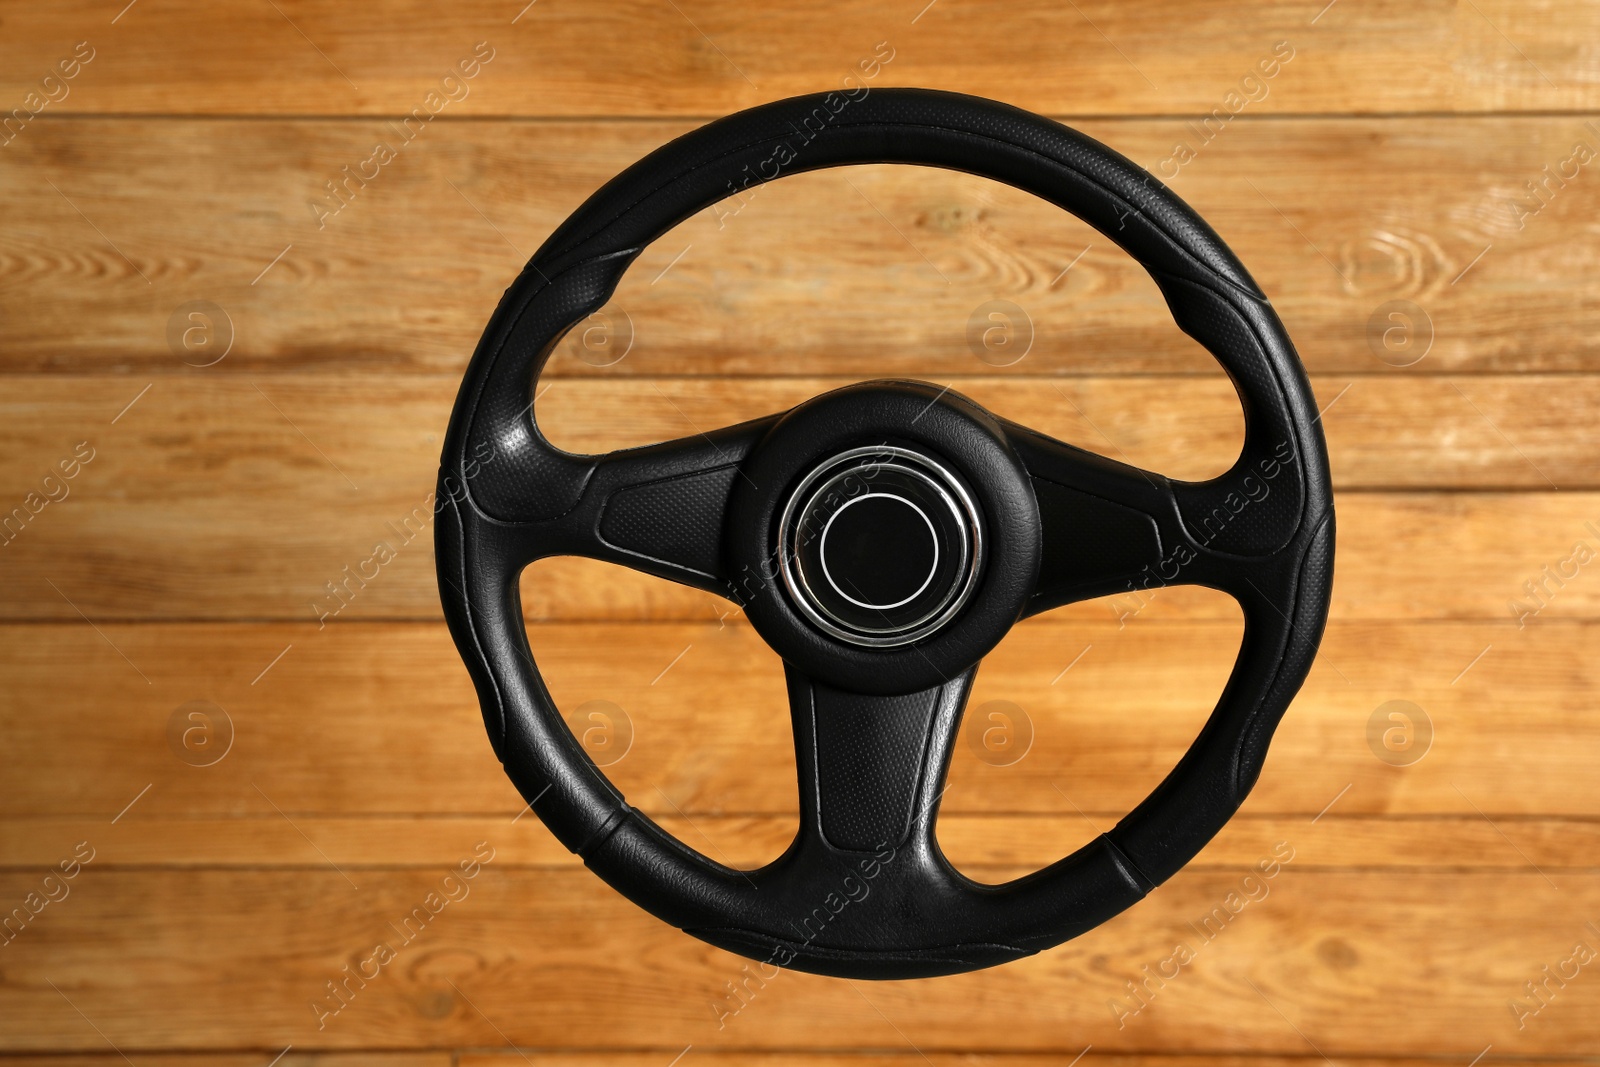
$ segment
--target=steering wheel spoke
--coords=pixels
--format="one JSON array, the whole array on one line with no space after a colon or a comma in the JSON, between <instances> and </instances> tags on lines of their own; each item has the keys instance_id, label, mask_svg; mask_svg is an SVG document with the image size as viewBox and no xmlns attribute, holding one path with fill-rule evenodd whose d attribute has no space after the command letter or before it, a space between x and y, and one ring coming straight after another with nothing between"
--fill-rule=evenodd
<instances>
[{"instance_id":1,"label":"steering wheel spoke","mask_svg":"<svg viewBox=\"0 0 1600 1067\"><path fill-rule=\"evenodd\" d=\"M785 666L800 786L801 836L834 851L896 853L910 846L912 856L926 856L954 741L977 668L972 667L939 686L907 694L873 695L848 692L811 678L795 667Z\"/></svg>"},{"instance_id":2,"label":"steering wheel spoke","mask_svg":"<svg viewBox=\"0 0 1600 1067\"><path fill-rule=\"evenodd\" d=\"M1172 482L1174 504L1194 562L1190 568L1192 582L1227 592L1246 607L1265 598L1277 603L1290 596L1294 565L1303 550L1296 537L1303 523L1298 479L1274 461L1242 459L1232 470L1208 482Z\"/></svg>"},{"instance_id":3,"label":"steering wheel spoke","mask_svg":"<svg viewBox=\"0 0 1600 1067\"><path fill-rule=\"evenodd\" d=\"M1175 508L1173 483L1163 476L1068 445L1026 428L1007 424L1008 434L1031 478L1039 509L1043 544L1038 580L1025 612L1030 615L1091 597L1128 593L1187 580L1182 563L1191 553L1177 550L1185 542Z\"/></svg>"},{"instance_id":4,"label":"steering wheel spoke","mask_svg":"<svg viewBox=\"0 0 1600 1067\"><path fill-rule=\"evenodd\" d=\"M580 556L614 563L689 586L728 596L729 586L722 564L723 533L729 496L752 449L777 418L773 416L690 437L593 456L574 456L544 447L543 463L569 462L578 472L582 487L569 509L550 516L536 476L520 478L496 500L504 514L541 516L528 521L499 523L492 532L508 544L508 556L519 564L557 555Z\"/></svg>"},{"instance_id":5,"label":"steering wheel spoke","mask_svg":"<svg viewBox=\"0 0 1600 1067\"><path fill-rule=\"evenodd\" d=\"M653 446L610 453L600 458L580 511L570 520L578 540L575 553L626 565L636 570L727 596L728 582L722 563L723 530L731 490L743 475L741 465L774 420L775 416Z\"/></svg>"},{"instance_id":6,"label":"steering wheel spoke","mask_svg":"<svg viewBox=\"0 0 1600 1067\"><path fill-rule=\"evenodd\" d=\"M1008 424L1007 430L1030 475L1038 501L1044 544L1037 587L1026 609L1029 615L1092 597L1122 594L1141 596L1168 585L1199 585L1227 592L1249 610L1268 606L1282 614L1295 553L1290 545L1301 521L1298 482L1286 456L1246 454L1228 473L1207 482L1183 482L1068 445L1026 428ZM1219 545L1236 549L1241 542L1266 549L1248 553L1220 550Z\"/></svg>"}]
</instances>

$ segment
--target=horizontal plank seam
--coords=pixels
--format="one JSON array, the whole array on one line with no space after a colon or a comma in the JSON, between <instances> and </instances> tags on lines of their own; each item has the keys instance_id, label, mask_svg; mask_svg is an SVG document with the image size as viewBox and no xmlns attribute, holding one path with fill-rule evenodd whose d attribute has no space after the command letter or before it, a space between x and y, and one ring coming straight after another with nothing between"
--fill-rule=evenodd
<instances>
[{"instance_id":1,"label":"horizontal plank seam","mask_svg":"<svg viewBox=\"0 0 1600 1067\"><path fill-rule=\"evenodd\" d=\"M1505 109L1431 110L1280 111L1261 114L1235 114L1231 119L1243 125L1341 121L1472 120L1499 119L1561 119L1600 115L1599 108L1509 108ZM83 111L64 109L50 113L53 119L85 121L312 122L354 122L410 119L410 112L249 112ZM731 112L703 113L680 112L581 114L497 112L488 114L436 116L433 121L442 125L461 125L485 123L574 125L585 124L659 124L708 123L724 117ZM1152 123L1189 121L1211 117L1211 111L1179 112L1066 112L1048 110L1035 112L1056 122Z\"/></svg>"}]
</instances>

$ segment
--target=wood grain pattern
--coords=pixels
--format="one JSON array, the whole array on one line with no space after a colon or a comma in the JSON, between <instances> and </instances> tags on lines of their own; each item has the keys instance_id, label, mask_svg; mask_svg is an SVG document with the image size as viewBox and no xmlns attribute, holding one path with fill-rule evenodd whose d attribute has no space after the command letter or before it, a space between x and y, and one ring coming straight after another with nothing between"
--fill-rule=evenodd
<instances>
[{"instance_id":1,"label":"wood grain pattern","mask_svg":"<svg viewBox=\"0 0 1600 1067\"><path fill-rule=\"evenodd\" d=\"M80 841L94 842L96 868L273 869L361 870L451 866L459 859L461 841L495 840L497 867L580 868L581 859L566 851L536 819L505 814L295 815L292 821L270 812L250 815L128 815L109 831L106 817L15 816L0 826L0 869L49 871ZM1547 872L1599 869L1600 824L1591 818L1463 815L1340 814L1339 805L1318 820L1315 838L1304 838L1294 861L1296 869ZM1000 881L1035 871L1061 857L1062 842L1084 824L1081 814L969 813L946 810L937 825L941 848L957 867L984 881ZM730 864L749 870L780 854L795 835L793 816L678 814L668 807L651 815L667 832L705 848L709 840ZM1305 814L1265 815L1242 812L1185 868L1247 871L1280 840L1301 839L1310 818ZM1110 824L1122 813L1088 813Z\"/></svg>"},{"instance_id":2,"label":"wood grain pattern","mask_svg":"<svg viewBox=\"0 0 1600 1067\"><path fill-rule=\"evenodd\" d=\"M1581 45L1600 33L1600 20L1588 4L1562 0L1527 9L1507 0L1376 4L1319 14L1319 5L1281 0L1232 0L1197 11L1175 0L1129 8L1104 0L1062 6L1039 0L997 7L842 2L754 12L733 0L698 0L673 7L634 0L598 5L468 2L442 9L412 2L357 10L326 0L297 0L229 13L227 33L218 33L202 0L146 4L122 15L79 0L47 9L17 4L7 11L0 92L18 100L84 37L101 52L71 84L60 111L143 113L408 114L481 39L497 52L454 107L472 115L717 115L784 96L839 87L876 53L894 57L867 85L926 85L996 97L1036 111L1081 114L1210 113L1283 40L1297 51L1258 106L1277 113L1595 109L1593 59Z\"/></svg>"},{"instance_id":3,"label":"wood grain pattern","mask_svg":"<svg viewBox=\"0 0 1600 1067\"><path fill-rule=\"evenodd\" d=\"M337 620L440 619L432 549L423 537L407 542L389 529L425 502L432 479L416 483L387 510L360 511L334 484L274 501L265 484L243 509L204 496L211 483L201 472L184 511L174 513L175 486L163 486L157 501L126 500L91 511L87 485L79 510L41 513L37 526L7 548L12 598L0 605L0 614L15 619L279 619L317 633L324 613ZM1335 611L1347 619L1478 620L1519 633L1518 619L1543 603L1533 620L1594 618L1600 610L1600 589L1580 566L1571 580L1545 578L1543 568L1565 566L1571 576L1574 544L1597 544L1587 524L1600 521L1600 494L1348 493L1341 495L1339 510L1340 559L1334 585ZM523 574L524 611L531 620L666 619L717 622L734 609L730 602L606 564L564 559L539 562ZM1100 599L1061 609L1057 614L1085 621L1115 620L1132 610L1151 618L1231 619L1238 612L1230 599L1207 590L1180 586L1163 590L1143 606L1131 599ZM343 604L326 586L346 581L345 570L372 558L379 541L400 549L395 559ZM1544 595L1528 593L1528 582L1543 583ZM316 506L318 521L308 524L305 509ZM321 462L308 450L305 466ZM338 481L331 471L314 477Z\"/></svg>"},{"instance_id":4,"label":"wood grain pattern","mask_svg":"<svg viewBox=\"0 0 1600 1067\"><path fill-rule=\"evenodd\" d=\"M80 623L6 629L0 653L9 680L5 748L25 755L28 772L0 779L0 805L13 814L113 817L148 786L136 809L141 817L395 813L516 814L522 805L487 745L475 697L442 624L343 624L316 631L283 625L105 624L96 631ZM1600 805L1591 781L1599 728L1593 714L1595 624L1556 623L1521 632L1464 623L1335 622L1305 688L1282 725L1247 812L1314 815L1335 802L1340 814L1596 816ZM1018 703L1033 724L1034 742L1025 759L1003 768L980 761L970 732L958 746L942 810L955 813L1028 812L1058 815L1063 836L1049 845L1061 853L1094 834L1077 812L1125 814L1173 767L1211 710L1238 647L1239 623L1060 623L1041 618L1014 629L984 663L973 694L972 720L986 727L987 701ZM632 803L653 814L794 813L793 753L779 661L745 625L701 624L537 626L529 638L558 706L571 711L594 699L617 704L632 724L633 746L608 772ZM235 726L235 747L216 769L189 767L173 753L166 733L175 710L196 699L223 707ZM1374 755L1368 721L1394 699L1418 704L1432 724L1432 750L1410 767L1395 767Z\"/></svg>"},{"instance_id":5,"label":"wood grain pattern","mask_svg":"<svg viewBox=\"0 0 1600 1067\"><path fill-rule=\"evenodd\" d=\"M336 216L326 186L395 135L382 120L305 122L82 118L39 125L8 145L0 185L19 220L0 237L0 313L9 322L0 370L183 372L215 353L171 346L174 312L198 299L223 307L232 323L233 347L211 373L258 373L302 366L460 373L502 291L554 226L610 176L693 123L443 122L419 136L368 184L351 184ZM1556 186L1544 168L1563 166L1579 141L1600 154L1600 129L1581 116L1239 121L1171 176L1173 144L1193 137L1183 119L1081 122L1081 127L1164 178L1224 236L1274 301L1312 372L1423 374L1450 371L1593 371L1600 298L1593 226L1600 186L1589 165ZM982 375L994 372L969 339L969 321L988 300L1010 300L1030 322L1034 343L1013 374L1218 373L1209 356L1176 329L1152 280L1107 239L1056 208L983 179L915 168L875 167L797 175L694 216L644 251L613 297L614 331L634 338L628 358L601 370L580 359L575 336L551 373L604 375ZM588 353L591 363L612 360L616 347ZM1391 320L1395 299L1415 308ZM1388 365L1426 355L1403 372Z\"/></svg>"},{"instance_id":6,"label":"wood grain pattern","mask_svg":"<svg viewBox=\"0 0 1600 1067\"><path fill-rule=\"evenodd\" d=\"M29 1025L0 1035L6 1049L104 1050L86 1015L115 1043L133 1048L273 1047L376 1048L505 1046L582 1048L603 1032L608 1048L899 1049L953 1052L971 1048L1076 1054L1090 1043L1103 1053L1147 1049L1306 1056L1308 1041L1331 1056L1475 1054L1486 1045L1534 1056L1591 1048L1600 1040L1600 982L1572 980L1520 1031L1507 1005L1544 966L1566 958L1600 905L1600 876L1565 872L1554 886L1537 873L1299 872L1291 860L1208 942L1191 928L1242 885L1238 872L1183 871L1143 906L1050 953L989 971L920 983L853 983L785 973L760 986L743 971L744 961L683 936L621 899L583 870L499 869L492 861L405 944L393 928L441 884L445 869L353 873L355 888L335 871L134 871L82 869L71 896L45 910L9 944L0 1011ZM1134 1004L1126 985L1171 955L1184 940L1195 956L1131 1018L1112 1006ZM397 944L396 959L339 1004L326 987L382 940ZM1378 1022L1394 1003L1427 1012L1424 1024L1399 1028ZM0 899L21 898L38 880L32 874L3 873ZM728 984L748 982L750 991L736 1015Z\"/></svg>"},{"instance_id":7,"label":"wood grain pattern","mask_svg":"<svg viewBox=\"0 0 1600 1067\"><path fill-rule=\"evenodd\" d=\"M860 1052L765 1052L741 1049L736 1051L699 1051L692 1062L717 1065L752 1064L756 1067L919 1067L930 1062L938 1067L1044 1067L1062 1062L1058 1056L1020 1053ZM455 1054L353 1053L287 1054L281 1062L286 1067L346 1067L355 1063L372 1067L500 1067L527 1063L528 1052L511 1050L498 1052L472 1051ZM1131 1054L1099 1054L1095 1061L1107 1067L1304 1067L1303 1057L1205 1055ZM578 1052L540 1049L536 1063L553 1067L661 1067L682 1049L657 1049L641 1052L604 1051ZM259 1067L261 1058L252 1054L177 1053L155 1056L141 1055L139 1063L151 1067L192 1067L217 1063L226 1067ZM127 1062L115 1054L46 1056L6 1055L3 1061L15 1067L113 1067ZM1435 1061L1420 1059L1339 1057L1335 1067L1427 1067ZM1546 1062L1592 1062L1586 1059L1561 1059Z\"/></svg>"},{"instance_id":8,"label":"wood grain pattern","mask_svg":"<svg viewBox=\"0 0 1600 1067\"><path fill-rule=\"evenodd\" d=\"M9 509L27 509L5 531L0 567L9 587L0 615L11 618L270 618L317 623L325 611L342 619L438 619L429 498L455 383L432 377L297 376L131 379L69 376L13 379L0 406L0 488ZM1586 434L1587 405L1600 399L1593 380L1534 375L1422 379L1383 377L1318 379L1340 501L1336 612L1343 618L1469 618L1515 623L1510 603L1546 604L1538 618L1593 618L1600 609L1600 586L1578 578L1552 585L1542 569L1569 560L1576 542L1599 543L1600 499L1592 492L1552 492L1600 486ZM1224 470L1240 444L1240 410L1226 382L1093 378L1070 382L984 378L961 381L960 389L1006 416L1084 447L1177 476L1202 477ZM583 450L635 445L781 409L845 380L659 381L559 381L540 402L540 415L558 444ZM587 560L551 560L533 566L524 581L526 611L534 619L718 619L731 607L720 599ZM1207 591L1175 587L1154 599L1147 610L1177 617L1232 618L1232 602ZM343 602L326 590L369 557L380 540L396 549L396 558ZM82 442L93 452L58 502L43 504L44 478ZM1136 605L1121 599L1063 609L1080 620L1112 618ZM1537 600L1525 590L1528 581L1545 583Z\"/></svg>"},{"instance_id":9,"label":"wood grain pattern","mask_svg":"<svg viewBox=\"0 0 1600 1067\"><path fill-rule=\"evenodd\" d=\"M198 0L0 6L0 911L0 1067L611 1067L1043 1067L1393 1067L1600 1064L1600 981L1578 957L1600 943L1600 793L1596 793L1600 512L1593 412L1600 404L1599 6L1575 0L1273 0L750 4L713 0L205 4ZM870 87L926 85L985 95L1064 119L1155 173L1213 224L1271 296L1312 375L1331 454L1340 523L1332 623L1248 803L1197 859L1139 907L1059 949L1004 968L925 983L849 983L760 969L665 927L597 881L526 810L487 745L474 693L439 616L427 507L456 383L502 290L564 216L620 169L706 120L767 99L842 86L852 71ZM1176 329L1154 284L1110 239L1032 197L954 172L878 166L796 176L694 215L641 254L604 311L558 344L537 403L541 425L561 447L593 452L673 438L774 411L851 380L927 378L1076 445L1184 479L1219 473L1240 449L1242 413L1215 361ZM937 824L941 848L974 879L999 882L1045 865L1115 822L1174 765L1222 690L1243 623L1225 595L1177 588L1077 605L1018 626L982 667ZM707 856L753 867L784 849L797 818L792 748L779 661L726 601L586 560L547 560L523 576L529 636L552 690L637 807ZM330 992L481 841L494 859L377 977ZM342 603L327 592L383 540L399 554ZM1251 899L1214 939L1196 925L1239 892ZM399 150L374 179L348 178L380 141ZM1282 842L1294 858L1267 882L1244 880ZM94 857L62 886L54 874L82 841ZM1198 950L1172 979L1151 978L1182 942Z\"/></svg>"},{"instance_id":10,"label":"wood grain pattern","mask_svg":"<svg viewBox=\"0 0 1600 1067\"><path fill-rule=\"evenodd\" d=\"M929 1062L939 1067L1044 1067L1061 1062L1053 1055L916 1052L763 1052L743 1049L735 1051L699 1051L694 1064L751 1064L757 1067L918 1067ZM471 1051L456 1054L356 1053L288 1053L280 1063L286 1067L484 1067L505 1067L528 1062L529 1053L512 1050L499 1052ZM1135 1053L1097 1056L1096 1061L1108 1067L1303 1067L1302 1057L1205 1055L1201 1057ZM578 1052L540 1049L536 1063L553 1067L660 1067L683 1049L655 1049L643 1052L602 1051ZM140 1055L140 1067L197 1067L217 1064L226 1067L260 1067L261 1057L254 1054L174 1053L156 1056ZM4 1055L4 1062L13 1067L116 1067L127 1062L115 1054L79 1054L75 1055ZM1427 1067L1434 1061L1419 1059L1340 1057L1335 1067ZM1546 1062L1590 1062L1585 1059Z\"/></svg>"},{"instance_id":11,"label":"wood grain pattern","mask_svg":"<svg viewBox=\"0 0 1600 1067\"><path fill-rule=\"evenodd\" d=\"M289 1050L277 1061L278 1067L454 1067L454 1057L448 1052L417 1053L371 1052L345 1053L300 1053ZM265 1054L254 1052L140 1054L138 1064L143 1067L259 1067L280 1050L261 1050ZM130 1062L121 1053L89 1054L5 1055L2 1060L10 1067L116 1067Z\"/></svg>"},{"instance_id":12,"label":"wood grain pattern","mask_svg":"<svg viewBox=\"0 0 1600 1067\"><path fill-rule=\"evenodd\" d=\"M859 1052L837 1053L769 1053L745 1051L729 1052L711 1051L698 1053L695 1061L717 1065L747 1063L763 1067L921 1067L927 1063L940 1067L1047 1067L1071 1058L1071 1054L1035 1055L1024 1053ZM1094 1062L1115 1067L1304 1067L1304 1058L1296 1056L1281 1057L1210 1054L1198 1057L1160 1053L1096 1053ZM598 1061L618 1067L659 1067L662 1052L669 1057L682 1050L664 1049L647 1053L544 1053L540 1061L555 1067L590 1067ZM1337 1067L1423 1067L1433 1061L1340 1056L1329 1061ZM459 1067L504 1067L517 1053L465 1053L458 1058Z\"/></svg>"}]
</instances>

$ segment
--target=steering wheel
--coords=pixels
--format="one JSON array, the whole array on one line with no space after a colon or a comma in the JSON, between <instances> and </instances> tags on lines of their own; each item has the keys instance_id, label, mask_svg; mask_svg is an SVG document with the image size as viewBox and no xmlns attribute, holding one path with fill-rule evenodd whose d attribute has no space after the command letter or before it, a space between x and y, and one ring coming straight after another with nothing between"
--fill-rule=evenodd
<instances>
[{"instance_id":1,"label":"steering wheel","mask_svg":"<svg viewBox=\"0 0 1600 1067\"><path fill-rule=\"evenodd\" d=\"M656 916L709 943L773 965L851 978L907 978L961 972L1020 958L1082 934L1138 901L1192 858L1235 812L1258 777L1273 731L1312 665L1329 607L1335 529L1327 457L1312 390L1278 316L1235 256L1189 207L1133 162L1063 125L994 101L934 90L882 89L793 97L716 120L654 151L600 188L546 241L502 298L465 373L444 444L437 496L436 561L445 617L478 692L489 737L511 780L555 836L613 888ZM823 394L788 411L703 435L601 455L568 454L542 438L530 398L548 354L569 329L602 306L639 252L677 223L752 183L821 168L885 162L957 169L1016 186L1079 216L1137 259L1157 282L1179 327L1210 351L1233 380L1247 418L1243 450L1227 474L1205 482L1179 482L1081 450L995 416L953 390L915 381L870 381ZM1231 594L1243 608L1245 634L1228 684L1192 747L1159 786L1111 830L1046 868L1002 885L979 884L954 870L932 832L953 742L979 661L1019 619L1084 598L1175 584L1203 585ZM736 871L690 849L624 800L567 729L538 672L522 618L518 575L529 562L557 554L609 561L734 599L785 664L800 787L798 836L780 858L756 870Z\"/></svg>"}]
</instances>

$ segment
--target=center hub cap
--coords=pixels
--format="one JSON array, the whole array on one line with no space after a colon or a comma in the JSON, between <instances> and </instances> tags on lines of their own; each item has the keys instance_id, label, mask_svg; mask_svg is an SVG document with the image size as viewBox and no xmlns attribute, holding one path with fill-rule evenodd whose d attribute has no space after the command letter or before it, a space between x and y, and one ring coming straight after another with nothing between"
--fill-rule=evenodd
<instances>
[{"instance_id":1,"label":"center hub cap","mask_svg":"<svg viewBox=\"0 0 1600 1067\"><path fill-rule=\"evenodd\" d=\"M932 634L957 614L973 589L982 560L983 542L978 513L965 487L945 466L926 455L897 447L875 446L842 452L813 470L790 495L779 522L778 552L784 584L797 607L820 629L853 645L896 648Z\"/></svg>"}]
</instances>

